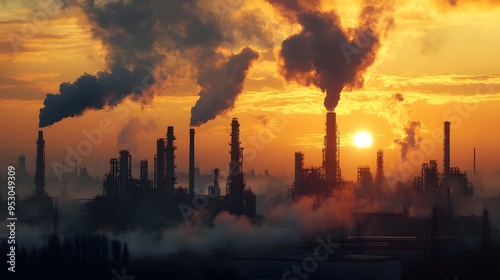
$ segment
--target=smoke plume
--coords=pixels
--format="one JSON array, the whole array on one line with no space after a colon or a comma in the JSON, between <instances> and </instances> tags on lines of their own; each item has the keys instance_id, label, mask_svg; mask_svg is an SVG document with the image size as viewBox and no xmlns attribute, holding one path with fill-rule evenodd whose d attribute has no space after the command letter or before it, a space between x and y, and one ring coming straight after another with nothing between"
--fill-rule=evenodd
<instances>
[{"instance_id":1,"label":"smoke plume","mask_svg":"<svg viewBox=\"0 0 500 280\"><path fill-rule=\"evenodd\" d=\"M400 146L401 152L401 159L404 163L405 162L407 158L407 153L411 150L418 149L419 147L420 142L422 138L419 134L419 130L421 125L419 121L412 121L408 123L404 129L406 136L401 139L397 139L396 138L395 143Z\"/></svg>"},{"instance_id":2,"label":"smoke plume","mask_svg":"<svg viewBox=\"0 0 500 280\"><path fill-rule=\"evenodd\" d=\"M73 82L62 83L58 93L48 93L44 101L44 107L40 109L39 126L43 127L51 125L65 118L80 116L89 110L99 110L105 108L112 108L128 98L143 104L150 103L163 79L170 79L169 84L176 82L179 72L188 73L189 79L197 80L205 92L211 92L207 76L219 81L227 81L232 79L234 83L243 84L245 70L237 69L239 65L247 70L245 59L250 60L248 50L228 60L227 65L215 70L217 74L209 74L207 70L197 69L213 69L216 61L228 58L220 52L225 49L237 49L247 45L235 39L236 34L246 34L252 38L260 34L269 34L259 29L258 25L245 23L255 17L246 16L238 26L231 23L241 19L230 14L217 17L202 0L188 0L184 1L172 0L111 0L97 1L93 0L77 1L64 1L63 8L78 7L83 11L86 20L85 28L91 31L93 38L101 42L107 52L106 59L107 69L94 75L86 73ZM220 112L232 106L231 101L219 100L215 97L210 99L213 102L231 103L226 106L212 104L203 109L214 109ZM229 77L223 69L241 71ZM256 40L255 44L265 44L269 39L265 38L261 40ZM200 112L204 115L216 115L216 112ZM234 85L232 91L237 90L238 85ZM221 28L222 21L227 27ZM242 29L235 32L235 28Z\"/></svg>"},{"instance_id":3,"label":"smoke plume","mask_svg":"<svg viewBox=\"0 0 500 280\"><path fill-rule=\"evenodd\" d=\"M243 89L245 78L251 65L260 55L250 48L246 47L238 54L232 56L223 64L216 68L208 69L199 76L198 82L202 89L199 93L200 98L191 110L191 115L190 126L199 126L213 119L219 114L224 112L233 107L236 99Z\"/></svg>"},{"instance_id":4,"label":"smoke plume","mask_svg":"<svg viewBox=\"0 0 500 280\"><path fill-rule=\"evenodd\" d=\"M267 0L287 17L294 19L291 15L295 15L297 21L302 27L301 32L290 37L283 41L280 53L282 60L281 71L286 80L294 81L306 86L315 85L326 93L324 104L327 110L333 111L339 102L341 92L344 88L351 89L357 89L362 87L364 82L363 73L374 61L380 45L380 39L393 24L393 20L389 15L393 7L387 3L378 6L370 1L365 1L360 13L358 26L353 29L344 29L337 14L333 11L325 12L313 8L319 6L320 1L315 1L314 5L305 1Z\"/></svg>"},{"instance_id":5,"label":"smoke plume","mask_svg":"<svg viewBox=\"0 0 500 280\"><path fill-rule=\"evenodd\" d=\"M156 124L153 119L150 119L146 122L142 122L138 117L133 117L125 124L119 133L117 137L117 143L119 148L122 149L132 150L136 151L140 148L139 141L140 136L149 136L151 131L152 131L156 128Z\"/></svg>"}]
</instances>

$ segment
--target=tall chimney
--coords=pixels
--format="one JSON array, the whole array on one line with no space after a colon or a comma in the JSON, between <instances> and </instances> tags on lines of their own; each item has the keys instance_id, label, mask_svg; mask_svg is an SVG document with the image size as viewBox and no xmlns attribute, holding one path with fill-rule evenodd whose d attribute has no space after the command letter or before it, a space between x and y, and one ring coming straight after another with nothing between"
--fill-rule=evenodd
<instances>
[{"instance_id":1,"label":"tall chimney","mask_svg":"<svg viewBox=\"0 0 500 280\"><path fill-rule=\"evenodd\" d=\"M140 163L140 180L141 184L143 187L147 186L148 182L148 161L146 160L142 160Z\"/></svg>"},{"instance_id":2,"label":"tall chimney","mask_svg":"<svg viewBox=\"0 0 500 280\"><path fill-rule=\"evenodd\" d=\"M165 140L164 138L160 138L158 139L157 140L157 152L155 156L155 166L154 170L155 176L155 185L156 189L159 194L163 199L165 196L165 177L166 173L165 168Z\"/></svg>"},{"instance_id":3,"label":"tall chimney","mask_svg":"<svg viewBox=\"0 0 500 280\"><path fill-rule=\"evenodd\" d=\"M445 120L444 125L444 168L443 172L444 176L443 182L446 192L446 200L447 198L446 205L449 217L453 216L452 215L451 197L450 182L450 122Z\"/></svg>"},{"instance_id":4,"label":"tall chimney","mask_svg":"<svg viewBox=\"0 0 500 280\"><path fill-rule=\"evenodd\" d=\"M476 175L476 150L474 147L474 156L473 171L475 177Z\"/></svg>"},{"instance_id":5,"label":"tall chimney","mask_svg":"<svg viewBox=\"0 0 500 280\"><path fill-rule=\"evenodd\" d=\"M384 179L384 173L383 166L384 168L383 157L383 150L379 149L377 152L377 157L376 164L377 162L376 178L376 182L378 185L378 187L381 187L381 184Z\"/></svg>"},{"instance_id":6,"label":"tall chimney","mask_svg":"<svg viewBox=\"0 0 500 280\"><path fill-rule=\"evenodd\" d=\"M38 196L43 196L46 194L45 191L45 152L44 150L45 146L45 142L43 138L43 131L39 130L38 132L37 149L36 165L35 178L35 195Z\"/></svg>"},{"instance_id":7,"label":"tall chimney","mask_svg":"<svg viewBox=\"0 0 500 280\"><path fill-rule=\"evenodd\" d=\"M295 192L294 193L297 197L303 194L304 194L304 172L303 168L304 164L304 154L301 152L296 152L295 155L295 180L294 184L295 188Z\"/></svg>"},{"instance_id":8,"label":"tall chimney","mask_svg":"<svg viewBox=\"0 0 500 280\"><path fill-rule=\"evenodd\" d=\"M236 214L240 214L242 210L243 198L244 181L242 169L242 150L240 146L239 135L239 127L240 125L237 118L232 118L231 129L230 155L231 160L229 164L230 175L229 176L229 194L225 194L230 196L231 212Z\"/></svg>"},{"instance_id":9,"label":"tall chimney","mask_svg":"<svg viewBox=\"0 0 500 280\"><path fill-rule=\"evenodd\" d=\"M336 112L327 112L326 124L326 128L325 159L324 158L325 166L325 174L327 182L333 187L335 187L337 178L337 140L336 117Z\"/></svg>"},{"instance_id":10,"label":"tall chimney","mask_svg":"<svg viewBox=\"0 0 500 280\"><path fill-rule=\"evenodd\" d=\"M446 181L450 180L449 179L450 173L450 122L445 120L444 125L444 168L443 173Z\"/></svg>"},{"instance_id":11,"label":"tall chimney","mask_svg":"<svg viewBox=\"0 0 500 280\"><path fill-rule=\"evenodd\" d=\"M121 209L125 209L125 202L127 199L127 186L131 178L130 170L131 164L131 156L129 151L127 150L122 150L118 153L120 153L119 166L119 193L120 207Z\"/></svg>"},{"instance_id":12,"label":"tall chimney","mask_svg":"<svg viewBox=\"0 0 500 280\"><path fill-rule=\"evenodd\" d=\"M176 139L174 135L174 126L167 126L167 133L166 138L167 142L166 149L166 178L165 195L164 199L169 203L173 201L175 183L176 179L175 174L175 157L174 152L176 148L174 145L174 140Z\"/></svg>"},{"instance_id":13,"label":"tall chimney","mask_svg":"<svg viewBox=\"0 0 500 280\"><path fill-rule=\"evenodd\" d=\"M190 136L189 157L189 195L194 198L194 184L195 178L194 179L195 166L195 131L192 127L189 132L190 132Z\"/></svg>"}]
</instances>

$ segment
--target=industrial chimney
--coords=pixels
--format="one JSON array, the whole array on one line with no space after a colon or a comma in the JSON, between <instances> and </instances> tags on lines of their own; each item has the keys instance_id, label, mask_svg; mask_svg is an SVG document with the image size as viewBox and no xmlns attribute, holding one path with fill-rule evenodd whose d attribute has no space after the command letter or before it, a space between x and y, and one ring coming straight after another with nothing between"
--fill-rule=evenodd
<instances>
[{"instance_id":1,"label":"industrial chimney","mask_svg":"<svg viewBox=\"0 0 500 280\"><path fill-rule=\"evenodd\" d=\"M301 152L296 152L295 155L295 172L294 191L294 195L297 197L303 194L304 194L304 154Z\"/></svg>"},{"instance_id":2,"label":"industrial chimney","mask_svg":"<svg viewBox=\"0 0 500 280\"><path fill-rule=\"evenodd\" d=\"M174 135L174 126L167 126L167 133L166 137L167 142L166 149L166 178L165 195L164 199L166 200L169 205L173 200L175 183L176 179L175 174L175 157L174 152L176 148L174 145L174 140L176 139Z\"/></svg>"},{"instance_id":3,"label":"industrial chimney","mask_svg":"<svg viewBox=\"0 0 500 280\"><path fill-rule=\"evenodd\" d=\"M120 207L121 209L125 209L125 202L127 199L127 186L130 181L131 177L131 156L129 151L127 150L122 150L118 153L120 153L119 168L119 193Z\"/></svg>"},{"instance_id":4,"label":"industrial chimney","mask_svg":"<svg viewBox=\"0 0 500 280\"><path fill-rule=\"evenodd\" d=\"M450 218L452 215L451 199L450 180L450 126L450 122L445 120L444 125L444 159L443 164L444 168L443 172L444 176L443 180L443 184L445 188L446 192L446 199L447 199L446 203L447 213Z\"/></svg>"},{"instance_id":5,"label":"industrial chimney","mask_svg":"<svg viewBox=\"0 0 500 280\"><path fill-rule=\"evenodd\" d=\"M140 178L141 186L144 187L148 187L148 161L146 160L141 160L140 165Z\"/></svg>"},{"instance_id":6,"label":"industrial chimney","mask_svg":"<svg viewBox=\"0 0 500 280\"><path fill-rule=\"evenodd\" d=\"M327 112L326 124L325 155L324 164L326 181L330 186L335 187L337 179L337 140L336 117L336 112Z\"/></svg>"},{"instance_id":7,"label":"industrial chimney","mask_svg":"<svg viewBox=\"0 0 500 280\"><path fill-rule=\"evenodd\" d=\"M189 157L189 195L194 198L194 186L195 176L194 172L195 168L195 131L192 127L189 132L190 132L190 136Z\"/></svg>"},{"instance_id":8,"label":"industrial chimney","mask_svg":"<svg viewBox=\"0 0 500 280\"><path fill-rule=\"evenodd\" d=\"M45 149L44 151L45 146L45 142L43 138L43 131L39 130L38 132L37 149L36 165L35 178L35 194L38 198L39 197L46 195L45 190Z\"/></svg>"},{"instance_id":9,"label":"industrial chimney","mask_svg":"<svg viewBox=\"0 0 500 280\"><path fill-rule=\"evenodd\" d=\"M166 173L165 166L165 140L164 138L161 138L157 139L157 152L155 156L154 169L155 185L157 193L163 198L165 197L165 177Z\"/></svg>"},{"instance_id":10,"label":"industrial chimney","mask_svg":"<svg viewBox=\"0 0 500 280\"><path fill-rule=\"evenodd\" d=\"M444 125L444 168L443 172L445 179L445 180L449 180L450 174L450 122L445 120Z\"/></svg>"},{"instance_id":11,"label":"industrial chimney","mask_svg":"<svg viewBox=\"0 0 500 280\"><path fill-rule=\"evenodd\" d=\"M231 212L237 214L241 214L242 210L243 198L244 181L242 169L242 150L240 146L239 135L239 127L240 125L237 118L232 118L231 129L230 156L231 160L229 164L230 175L228 177L228 193L225 195L230 197L230 205Z\"/></svg>"}]
</instances>

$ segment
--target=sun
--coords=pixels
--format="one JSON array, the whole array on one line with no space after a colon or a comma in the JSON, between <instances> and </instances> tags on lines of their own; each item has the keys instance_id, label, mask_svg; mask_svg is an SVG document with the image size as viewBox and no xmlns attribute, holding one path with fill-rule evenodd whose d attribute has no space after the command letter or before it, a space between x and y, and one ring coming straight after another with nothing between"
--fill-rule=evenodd
<instances>
[{"instance_id":1,"label":"sun","mask_svg":"<svg viewBox=\"0 0 500 280\"><path fill-rule=\"evenodd\" d=\"M372 139L371 135L365 132L358 132L354 137L354 145L360 148L367 147L371 145L372 143Z\"/></svg>"}]
</instances>

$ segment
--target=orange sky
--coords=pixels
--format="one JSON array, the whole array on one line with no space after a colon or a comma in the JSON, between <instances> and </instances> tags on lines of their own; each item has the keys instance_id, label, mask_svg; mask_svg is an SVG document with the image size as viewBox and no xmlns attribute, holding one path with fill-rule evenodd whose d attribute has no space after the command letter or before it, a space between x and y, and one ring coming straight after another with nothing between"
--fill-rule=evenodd
<instances>
[{"instance_id":1,"label":"orange sky","mask_svg":"<svg viewBox=\"0 0 500 280\"><path fill-rule=\"evenodd\" d=\"M500 105L500 6L494 5L494 1L461 1L455 8L444 2L408 0L397 6L394 15L395 27L382 42L376 61L365 74L365 85L363 89L351 92L344 91L336 111L341 138L341 160L342 174L346 180L355 180L357 165L370 165L374 172L377 148L385 150L386 174L402 174L396 171L402 166L399 149L392 143L401 136L404 121L421 121L421 138L428 146L409 154L410 158L404 167L413 166L415 172L406 172L404 178L414 178L423 160L436 159L442 170L442 135L433 136L434 131L442 132L444 120L451 121L452 165L471 172L473 147L477 149L478 167L487 182L488 194L500 194L500 149L497 144L500 140L498 109ZM323 106L324 94L318 89L285 82L279 73L277 56L281 41L298 30L298 26L290 24L276 14L267 3L259 0L242 3L243 9L259 9L273 34L272 47L267 50L254 46L262 54L250 70L243 92L236 101L235 108L196 129L196 162L204 173L217 166L225 168L229 159L228 146L231 117L240 119L242 141L247 158L244 164L246 170L253 168L259 173L267 169L273 174L293 175L293 158L295 150L304 152L306 165L320 165L326 111ZM32 21L39 8L6 1L0 15L0 129L0 168L4 173L8 164L15 163L19 154L26 154L29 172L34 173L34 160L39 110L46 93L57 93L60 83L73 81L85 72L93 74L106 68L106 51L98 40L93 39L80 11L76 8L55 11L45 20ZM85 138L83 132L98 129L100 120L109 119L113 128L81 163L93 174L101 176L108 168L108 158L117 156L119 148L130 148L134 159L153 159L156 139L165 135L166 126L174 125L177 139L176 161L178 170L187 171L187 153L190 110L198 98L198 87L188 74L178 72L176 78L155 87L156 96L150 104L144 106L128 101L111 110L90 111L79 117L66 119L44 129L48 168L54 160L61 162L67 154L67 147L74 150ZM127 123L137 118L143 124L153 124L122 144L118 144L118 134ZM359 5L343 6L333 1L324 5L326 9L335 7L346 25L355 25ZM362 149L355 147L352 142L353 135L360 131L370 132L374 140L371 147ZM16 52L9 40L13 34L24 37ZM396 105L391 96L400 92L406 100ZM206 0L202 2L206 9L215 9ZM28 26L35 26L36 30L28 30Z\"/></svg>"}]
</instances>

